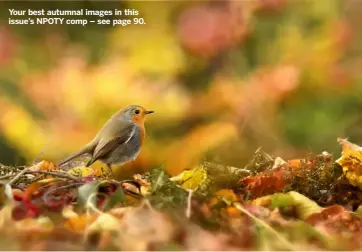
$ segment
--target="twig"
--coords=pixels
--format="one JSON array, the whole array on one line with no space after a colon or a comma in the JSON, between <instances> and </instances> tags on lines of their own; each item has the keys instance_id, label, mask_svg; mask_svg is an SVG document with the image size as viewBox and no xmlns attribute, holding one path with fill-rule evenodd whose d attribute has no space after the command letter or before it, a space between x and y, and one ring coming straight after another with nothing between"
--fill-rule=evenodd
<instances>
[{"instance_id":1,"label":"twig","mask_svg":"<svg viewBox=\"0 0 362 252\"><path fill-rule=\"evenodd\" d=\"M268 224L264 221L258 218L252 214L247 210L238 202L233 202L232 205L237 209L247 215L255 221L261 225L276 236L279 240L283 242L288 248L289 249L294 251L295 249L293 245L284 237L274 229ZM229 202L227 202L225 203L229 204Z\"/></svg>"},{"instance_id":2,"label":"twig","mask_svg":"<svg viewBox=\"0 0 362 252\"><path fill-rule=\"evenodd\" d=\"M11 174L9 175L5 175L0 177L0 180L7 179L15 176L17 174Z\"/></svg>"},{"instance_id":3,"label":"twig","mask_svg":"<svg viewBox=\"0 0 362 252\"><path fill-rule=\"evenodd\" d=\"M66 178L77 182L81 182L81 179L78 178L66 173L60 172L43 171L27 171L24 173L29 174L37 174L37 173L41 174L45 174L59 177L64 178Z\"/></svg>"},{"instance_id":4,"label":"twig","mask_svg":"<svg viewBox=\"0 0 362 252\"><path fill-rule=\"evenodd\" d=\"M193 190L188 190L189 194L188 193L188 198L186 212L186 217L189 218L191 217L191 203L193 192Z\"/></svg>"},{"instance_id":5,"label":"twig","mask_svg":"<svg viewBox=\"0 0 362 252\"><path fill-rule=\"evenodd\" d=\"M15 176L15 177L10 180L7 184L10 185L18 180L21 176L27 172L28 172L28 171L31 166L25 168L20 172Z\"/></svg>"}]
</instances>

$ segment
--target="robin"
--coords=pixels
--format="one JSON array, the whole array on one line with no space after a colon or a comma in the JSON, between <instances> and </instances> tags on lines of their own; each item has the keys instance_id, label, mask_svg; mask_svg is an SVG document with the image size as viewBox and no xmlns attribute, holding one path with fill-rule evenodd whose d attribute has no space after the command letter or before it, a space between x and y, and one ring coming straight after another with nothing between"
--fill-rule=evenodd
<instances>
[{"instance_id":1,"label":"robin","mask_svg":"<svg viewBox=\"0 0 362 252\"><path fill-rule=\"evenodd\" d=\"M106 164L112 172L111 165L122 165L136 159L139 153L145 137L145 128L144 123L146 115L154 112L147 110L143 107L138 105L130 105L120 110L111 117L97 134L94 139L80 150L72 155L59 162L57 165L60 166L68 162L73 159L86 154L93 156L85 166L88 167L98 160Z\"/></svg>"}]
</instances>

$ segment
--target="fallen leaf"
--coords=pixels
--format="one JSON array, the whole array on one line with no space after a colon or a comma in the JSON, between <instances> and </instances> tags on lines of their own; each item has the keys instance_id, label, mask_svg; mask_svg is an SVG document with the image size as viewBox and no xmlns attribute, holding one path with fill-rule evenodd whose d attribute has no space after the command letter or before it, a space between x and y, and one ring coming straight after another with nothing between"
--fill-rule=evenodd
<instances>
[{"instance_id":1,"label":"fallen leaf","mask_svg":"<svg viewBox=\"0 0 362 252\"><path fill-rule=\"evenodd\" d=\"M313 201L303 195L295 191L291 191L287 193L276 193L272 195L265 196L248 202L249 204L259 206L268 207L273 209L290 206L294 206L296 210L297 217L303 220L307 219L312 214L320 212L323 208Z\"/></svg>"},{"instance_id":2,"label":"fallen leaf","mask_svg":"<svg viewBox=\"0 0 362 252\"><path fill-rule=\"evenodd\" d=\"M350 183L351 185L356 186L357 186L362 189L362 149L361 147L350 142L344 139L338 139L339 142L342 146L342 156L335 162L338 164L342 167L344 175Z\"/></svg>"},{"instance_id":3,"label":"fallen leaf","mask_svg":"<svg viewBox=\"0 0 362 252\"><path fill-rule=\"evenodd\" d=\"M93 182L84 184L78 188L78 203L82 205L86 205L87 204L90 196L98 192L98 190L100 183L99 181L95 181ZM98 198L94 197L88 202L90 203L94 205L96 205L96 201L97 199Z\"/></svg>"},{"instance_id":4,"label":"fallen leaf","mask_svg":"<svg viewBox=\"0 0 362 252\"><path fill-rule=\"evenodd\" d=\"M205 169L202 167L198 166L194 168L193 169L184 171L178 175L170 178L170 180L179 183L182 188L196 190L206 182L207 178L207 173Z\"/></svg>"},{"instance_id":5,"label":"fallen leaf","mask_svg":"<svg viewBox=\"0 0 362 252\"><path fill-rule=\"evenodd\" d=\"M287 193L292 196L295 203L298 216L300 218L303 220L305 220L311 215L322 210L323 208L321 207L316 203L303 195L297 192L293 191Z\"/></svg>"}]
</instances>

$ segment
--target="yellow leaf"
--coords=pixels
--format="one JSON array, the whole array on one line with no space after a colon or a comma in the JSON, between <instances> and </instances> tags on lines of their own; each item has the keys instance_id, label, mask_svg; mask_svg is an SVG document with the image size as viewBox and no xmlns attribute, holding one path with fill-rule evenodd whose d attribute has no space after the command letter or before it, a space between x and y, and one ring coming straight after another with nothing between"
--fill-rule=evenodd
<instances>
[{"instance_id":1,"label":"yellow leaf","mask_svg":"<svg viewBox=\"0 0 362 252\"><path fill-rule=\"evenodd\" d=\"M78 167L74 167L67 172L69 174L78 177L87 177L92 176L99 177L104 176L110 173L110 170L106 168L102 167L93 167L95 166L90 167L80 166L76 166Z\"/></svg>"},{"instance_id":2,"label":"yellow leaf","mask_svg":"<svg viewBox=\"0 0 362 252\"><path fill-rule=\"evenodd\" d=\"M195 169L185 171L174 177L170 178L171 181L174 181L179 183L183 188L188 189L196 190L197 189L206 181L207 177L207 173L205 169L199 166L198 166L194 168Z\"/></svg>"},{"instance_id":3,"label":"yellow leaf","mask_svg":"<svg viewBox=\"0 0 362 252\"><path fill-rule=\"evenodd\" d=\"M338 139L339 142L342 146L342 156L335 162L338 164L342 167L343 172L345 176L351 185L356 186L357 186L362 189L362 149L361 147L350 142L344 139Z\"/></svg>"}]
</instances>

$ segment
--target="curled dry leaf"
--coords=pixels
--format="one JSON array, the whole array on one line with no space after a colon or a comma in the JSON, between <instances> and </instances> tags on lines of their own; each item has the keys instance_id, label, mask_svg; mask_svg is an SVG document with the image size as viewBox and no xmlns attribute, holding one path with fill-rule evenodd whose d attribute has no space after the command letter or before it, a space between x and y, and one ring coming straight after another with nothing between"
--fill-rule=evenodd
<instances>
[{"instance_id":1,"label":"curled dry leaf","mask_svg":"<svg viewBox=\"0 0 362 252\"><path fill-rule=\"evenodd\" d=\"M151 184L148 177L147 178L139 174L135 174L133 177L134 181L139 184L140 188L140 194L143 196L147 196L151 194Z\"/></svg>"},{"instance_id":2,"label":"curled dry leaf","mask_svg":"<svg viewBox=\"0 0 362 252\"><path fill-rule=\"evenodd\" d=\"M124 192L128 195L132 197L138 198L142 196L140 188L140 185L134 183L124 182L121 185L122 188Z\"/></svg>"},{"instance_id":3,"label":"curled dry leaf","mask_svg":"<svg viewBox=\"0 0 362 252\"><path fill-rule=\"evenodd\" d=\"M267 207L273 209L292 206L295 207L296 213L296 217L304 220L313 214L320 212L323 208L319 206L313 201L303 195L295 191L291 191L287 193L276 193L272 195L265 196L248 202L250 204L256 206L260 206Z\"/></svg>"},{"instance_id":4,"label":"curled dry leaf","mask_svg":"<svg viewBox=\"0 0 362 252\"><path fill-rule=\"evenodd\" d=\"M304 220L314 213L319 211L322 209L318 204L301 194L297 192L292 191L288 193L288 195L292 196L293 200L295 203L297 211L298 217Z\"/></svg>"}]
</instances>

